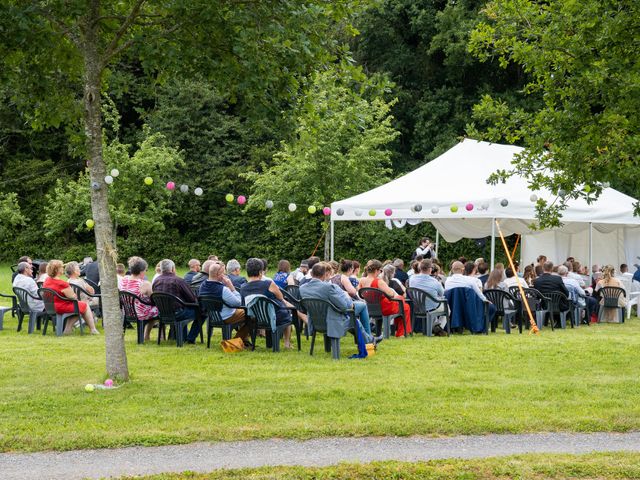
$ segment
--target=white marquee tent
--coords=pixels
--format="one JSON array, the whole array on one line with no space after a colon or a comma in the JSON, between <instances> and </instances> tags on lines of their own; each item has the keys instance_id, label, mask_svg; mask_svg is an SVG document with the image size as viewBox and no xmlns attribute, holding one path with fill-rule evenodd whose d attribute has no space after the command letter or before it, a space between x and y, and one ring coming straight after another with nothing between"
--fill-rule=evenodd
<instances>
[{"instance_id":1,"label":"white marquee tent","mask_svg":"<svg viewBox=\"0 0 640 480\"><path fill-rule=\"evenodd\" d=\"M454 242L462 238L475 238L492 237L492 266L495 252L495 224L494 219L498 219L503 233L509 235L516 233L522 235L521 261L529 263L543 252L553 261L563 261L569 254L590 264L633 264L640 253L640 218L633 216L634 199L611 188L606 188L598 200L590 205L581 199L570 201L562 217L563 226L557 229L540 231L528 228L535 220L535 200L532 195L552 201L556 198L548 191L530 191L525 179L513 176L505 184L490 185L485 181L495 170L510 169L514 154L524 150L515 146L495 144L466 139L432 161L405 175L367 192L331 204L331 251L333 256L334 249L333 234L336 221L393 220L396 225L403 225L405 219L411 223L422 221L431 222L447 242ZM454 205L458 207L456 213L451 210Z\"/></svg>"}]
</instances>

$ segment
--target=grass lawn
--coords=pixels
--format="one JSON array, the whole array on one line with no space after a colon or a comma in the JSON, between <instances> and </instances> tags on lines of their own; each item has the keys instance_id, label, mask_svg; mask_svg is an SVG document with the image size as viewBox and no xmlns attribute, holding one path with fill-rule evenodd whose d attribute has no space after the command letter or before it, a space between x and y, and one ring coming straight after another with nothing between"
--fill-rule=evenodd
<instances>
[{"instance_id":1,"label":"grass lawn","mask_svg":"<svg viewBox=\"0 0 640 480\"><path fill-rule=\"evenodd\" d=\"M235 470L222 470L207 474L184 473L180 474L167 474L136 478L142 480L220 480L240 479L255 480L289 479L308 480L329 479L352 480L393 479L401 480L444 479L466 480L527 479L535 480L548 479L633 479L640 478L640 453L611 453L580 455L528 455L494 459L433 461L416 463L386 462L367 464L342 464L338 466L321 468L291 467L283 467Z\"/></svg>"},{"instance_id":2,"label":"grass lawn","mask_svg":"<svg viewBox=\"0 0 640 480\"><path fill-rule=\"evenodd\" d=\"M85 393L83 386L104 380L104 338L75 335L61 338L15 332L16 320L7 316L0 340L0 451L25 451L182 443L200 440L229 440L277 437L308 438L333 435L439 435L547 431L623 431L640 429L640 386L638 382L638 363L640 359L640 322L635 317L624 325L601 325L552 332L545 329L539 338L525 334L429 338L421 336L383 341L377 355L365 360L346 360L356 350L351 339L342 339L343 359L337 363L321 350L313 357L308 356L309 342L303 339L303 351L267 352L261 340L256 351L225 355L219 348L219 332L211 351L199 344L178 349L171 343L135 345L135 331L128 330L126 338L132 382L116 390Z\"/></svg>"}]
</instances>

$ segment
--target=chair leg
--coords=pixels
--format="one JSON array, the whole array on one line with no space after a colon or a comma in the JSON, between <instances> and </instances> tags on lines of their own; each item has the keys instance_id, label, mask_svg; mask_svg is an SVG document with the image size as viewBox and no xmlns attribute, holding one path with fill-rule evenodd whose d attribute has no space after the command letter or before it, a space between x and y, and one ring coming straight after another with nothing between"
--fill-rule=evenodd
<instances>
[{"instance_id":1,"label":"chair leg","mask_svg":"<svg viewBox=\"0 0 640 480\"><path fill-rule=\"evenodd\" d=\"M510 328L511 318L511 314L509 314L509 315L505 313L503 316L502 321L503 319L503 330L504 328L506 334L510 334L511 332Z\"/></svg>"},{"instance_id":2,"label":"chair leg","mask_svg":"<svg viewBox=\"0 0 640 480\"><path fill-rule=\"evenodd\" d=\"M279 331L276 327L276 330L271 332L272 342L272 348L273 352L279 352L280 350L280 346Z\"/></svg>"},{"instance_id":3,"label":"chair leg","mask_svg":"<svg viewBox=\"0 0 640 480\"><path fill-rule=\"evenodd\" d=\"M207 335L207 348L210 349L212 332L213 332L213 327L209 319L208 318L206 323Z\"/></svg>"},{"instance_id":4,"label":"chair leg","mask_svg":"<svg viewBox=\"0 0 640 480\"><path fill-rule=\"evenodd\" d=\"M301 320L298 318L296 318L295 328L298 347L298 351L301 351L301 324L300 326Z\"/></svg>"},{"instance_id":5,"label":"chair leg","mask_svg":"<svg viewBox=\"0 0 640 480\"><path fill-rule=\"evenodd\" d=\"M390 336L390 320L389 316L384 316L383 319L383 338L388 339Z\"/></svg>"},{"instance_id":6,"label":"chair leg","mask_svg":"<svg viewBox=\"0 0 640 480\"><path fill-rule=\"evenodd\" d=\"M17 332L20 332L22 328L23 318L24 318L24 314L21 309L18 313L18 323ZM30 331L29 333L31 333Z\"/></svg>"},{"instance_id":7,"label":"chair leg","mask_svg":"<svg viewBox=\"0 0 640 480\"><path fill-rule=\"evenodd\" d=\"M65 324L66 320L64 319L63 319L62 315L56 315L56 336L62 336L63 334Z\"/></svg>"},{"instance_id":8,"label":"chair leg","mask_svg":"<svg viewBox=\"0 0 640 480\"><path fill-rule=\"evenodd\" d=\"M311 336L311 340L310 355L313 356L314 347L315 343L316 333L315 330Z\"/></svg>"},{"instance_id":9,"label":"chair leg","mask_svg":"<svg viewBox=\"0 0 640 480\"><path fill-rule=\"evenodd\" d=\"M332 358L335 360L339 360L340 354L340 339L338 338L331 338L331 346Z\"/></svg>"},{"instance_id":10,"label":"chair leg","mask_svg":"<svg viewBox=\"0 0 640 480\"><path fill-rule=\"evenodd\" d=\"M428 313L427 314L424 323L423 322L425 332L423 332L423 334L429 337L433 336L433 326L434 320L432 315Z\"/></svg>"},{"instance_id":11,"label":"chair leg","mask_svg":"<svg viewBox=\"0 0 640 480\"><path fill-rule=\"evenodd\" d=\"M37 312L30 312L29 314L28 329L28 334L32 334L34 332L37 320ZM20 320L20 313L19 315L19 322ZM24 314L21 315L24 316Z\"/></svg>"},{"instance_id":12,"label":"chair leg","mask_svg":"<svg viewBox=\"0 0 640 480\"><path fill-rule=\"evenodd\" d=\"M251 337L252 347L252 351L255 351L256 340L257 334L257 328L253 328L251 331Z\"/></svg>"},{"instance_id":13,"label":"chair leg","mask_svg":"<svg viewBox=\"0 0 640 480\"><path fill-rule=\"evenodd\" d=\"M144 342L144 322L140 320L136 320L137 341L138 344L143 344Z\"/></svg>"},{"instance_id":14,"label":"chair leg","mask_svg":"<svg viewBox=\"0 0 640 480\"><path fill-rule=\"evenodd\" d=\"M331 342L330 337L327 336L326 333L323 336L324 341L324 345L325 353L329 353L331 350Z\"/></svg>"}]
</instances>

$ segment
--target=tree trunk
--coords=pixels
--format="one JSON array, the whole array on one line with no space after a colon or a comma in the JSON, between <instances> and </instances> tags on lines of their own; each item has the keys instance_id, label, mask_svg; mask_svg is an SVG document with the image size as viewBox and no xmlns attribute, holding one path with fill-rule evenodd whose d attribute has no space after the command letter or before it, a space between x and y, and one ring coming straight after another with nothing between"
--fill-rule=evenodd
<instances>
[{"instance_id":1,"label":"tree trunk","mask_svg":"<svg viewBox=\"0 0 640 480\"><path fill-rule=\"evenodd\" d=\"M98 50L97 19L100 14L100 0L88 0L89 9L84 28L84 47L83 51L85 72L84 83L84 115L88 162L91 182L100 185L97 189L91 189L91 203L95 232L97 256L99 264L105 334L106 358L106 368L108 377L122 381L128 381L129 375L124 340L124 333L119 304L116 269L117 257L113 232L113 225L109 210L107 186L105 182L106 170L103 158L101 114L101 85L103 68Z\"/></svg>"}]
</instances>

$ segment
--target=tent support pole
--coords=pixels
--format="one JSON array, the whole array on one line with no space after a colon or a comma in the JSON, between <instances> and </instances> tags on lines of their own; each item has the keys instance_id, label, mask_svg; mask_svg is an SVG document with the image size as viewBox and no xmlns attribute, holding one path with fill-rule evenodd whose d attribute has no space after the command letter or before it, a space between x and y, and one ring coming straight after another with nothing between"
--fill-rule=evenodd
<instances>
[{"instance_id":1,"label":"tent support pole","mask_svg":"<svg viewBox=\"0 0 640 480\"><path fill-rule=\"evenodd\" d=\"M334 222L332 219L330 222L330 259L334 261Z\"/></svg>"},{"instance_id":2,"label":"tent support pole","mask_svg":"<svg viewBox=\"0 0 640 480\"><path fill-rule=\"evenodd\" d=\"M438 258L439 240L439 231L440 230L436 229L436 233L435 250L435 257Z\"/></svg>"},{"instance_id":3,"label":"tent support pole","mask_svg":"<svg viewBox=\"0 0 640 480\"><path fill-rule=\"evenodd\" d=\"M593 266L593 237L592 222L589 222L589 269L591 270Z\"/></svg>"},{"instance_id":4,"label":"tent support pole","mask_svg":"<svg viewBox=\"0 0 640 480\"><path fill-rule=\"evenodd\" d=\"M495 225L496 220L494 217L492 220L491 242L491 255L490 266L490 270L493 271L495 262L495 236L496 238Z\"/></svg>"}]
</instances>

